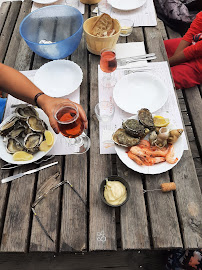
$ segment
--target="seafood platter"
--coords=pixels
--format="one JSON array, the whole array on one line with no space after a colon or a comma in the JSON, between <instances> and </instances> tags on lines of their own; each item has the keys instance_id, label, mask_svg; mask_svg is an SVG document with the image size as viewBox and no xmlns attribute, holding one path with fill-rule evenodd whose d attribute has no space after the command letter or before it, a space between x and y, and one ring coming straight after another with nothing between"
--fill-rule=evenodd
<instances>
[{"instance_id":1,"label":"seafood platter","mask_svg":"<svg viewBox=\"0 0 202 270\"><path fill-rule=\"evenodd\" d=\"M115 131L112 137L115 144L115 149L117 154L124 164L135 171L146 174L158 174L169 170L177 164L181 158L184 150L183 140L181 136L183 129L178 129L172 124L168 118L156 115L153 116L147 108L143 108L138 111L138 115L131 117L122 123L122 127Z\"/></svg>"},{"instance_id":2,"label":"seafood platter","mask_svg":"<svg viewBox=\"0 0 202 270\"><path fill-rule=\"evenodd\" d=\"M49 123L49 119L43 111L39 109L35 109L33 106L25 104L21 104L16 107L14 112L1 123L0 128L0 158L9 163L16 164L26 164L31 163L41 158L47 154L52 148L56 140L56 136L54 132Z\"/></svg>"}]
</instances>

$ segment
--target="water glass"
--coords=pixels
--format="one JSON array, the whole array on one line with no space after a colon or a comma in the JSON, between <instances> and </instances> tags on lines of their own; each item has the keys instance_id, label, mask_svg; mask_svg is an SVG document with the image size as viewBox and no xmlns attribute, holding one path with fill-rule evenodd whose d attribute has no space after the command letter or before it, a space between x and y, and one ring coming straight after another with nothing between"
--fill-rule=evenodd
<instances>
[{"instance_id":1,"label":"water glass","mask_svg":"<svg viewBox=\"0 0 202 270\"><path fill-rule=\"evenodd\" d=\"M120 26L121 24L121 29L120 36L128 36L132 33L134 22L132 20L128 19L121 19L120 21L119 19Z\"/></svg>"},{"instance_id":2,"label":"water glass","mask_svg":"<svg viewBox=\"0 0 202 270\"><path fill-rule=\"evenodd\" d=\"M101 101L103 102L99 102L95 107L95 113L97 117L97 118L100 122L105 123L110 122L113 118L115 110L115 108L112 102L106 101Z\"/></svg>"},{"instance_id":3,"label":"water glass","mask_svg":"<svg viewBox=\"0 0 202 270\"><path fill-rule=\"evenodd\" d=\"M99 16L103 14L104 13L109 14L107 15L111 15L112 8L113 7L106 2L108 1L102 1L98 3L98 13L97 15Z\"/></svg>"}]
</instances>

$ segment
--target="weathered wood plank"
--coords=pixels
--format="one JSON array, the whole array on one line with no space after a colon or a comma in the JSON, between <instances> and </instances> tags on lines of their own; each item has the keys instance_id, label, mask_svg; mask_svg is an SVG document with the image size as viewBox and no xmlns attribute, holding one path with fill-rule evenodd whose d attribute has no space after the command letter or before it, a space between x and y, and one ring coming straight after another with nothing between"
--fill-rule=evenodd
<instances>
[{"instance_id":1,"label":"weathered wood plank","mask_svg":"<svg viewBox=\"0 0 202 270\"><path fill-rule=\"evenodd\" d=\"M173 168L172 172L173 180L176 184L177 188L176 193L176 199L178 207L178 213L180 220L182 229L182 233L184 242L184 248L202 248L202 201L200 189L192 157L189 151L185 151L179 163Z\"/></svg>"},{"instance_id":2,"label":"weathered wood plank","mask_svg":"<svg viewBox=\"0 0 202 270\"><path fill-rule=\"evenodd\" d=\"M147 194L148 200L149 214L151 222L152 237L153 241L154 248L163 248L178 247L182 247L182 243L174 201L172 194L153 193L151 192ZM161 26L158 21L157 27L145 27L145 38L147 46L149 52L155 52L157 57L157 61L167 60L167 56L165 48L160 30ZM148 189L154 189L159 187L162 182L170 182L168 172L160 175L147 175L145 179L146 187ZM165 236L169 234L169 237L165 237Z\"/></svg>"},{"instance_id":3,"label":"weathered wood plank","mask_svg":"<svg viewBox=\"0 0 202 270\"><path fill-rule=\"evenodd\" d=\"M99 131L98 124L94 116L94 108L98 100L98 70L99 58L98 56L90 55L90 115L91 123L90 128L91 142L93 146L90 150L90 211L90 221L89 250L116 250L116 238L115 215L115 210L104 204L101 200L99 196L99 190L101 182L107 177L111 175L111 159L110 155L100 155L99 151ZM97 233L99 233L103 231L106 237L106 242L97 241Z\"/></svg>"},{"instance_id":4,"label":"weathered wood plank","mask_svg":"<svg viewBox=\"0 0 202 270\"><path fill-rule=\"evenodd\" d=\"M63 190L62 209L61 223L60 244L60 251L81 251L87 249L87 214L85 206L79 198L73 191L69 186L65 186ZM66 156L65 160L65 164L64 179L69 181L75 188L87 204L87 161L88 154L84 154L82 155L76 155ZM80 87L80 102L84 109L87 115L88 113L88 97L89 93L88 84L88 55L86 47L86 43L83 35L79 46L75 52L71 56L71 60L78 64L81 68L83 72L83 81ZM86 11L84 16L84 20L88 18L87 5L86 7Z\"/></svg>"},{"instance_id":5,"label":"weathered wood plank","mask_svg":"<svg viewBox=\"0 0 202 270\"><path fill-rule=\"evenodd\" d=\"M19 179L15 180L11 183L11 187L10 191L8 204L6 214L1 245L1 251L8 252L26 252L28 247L27 248L29 230L30 226L30 205L32 201L33 197L34 186L35 180L35 174L30 174L32 175L27 175ZM32 164L30 165L23 166L14 170L14 174L20 173L36 167Z\"/></svg>"},{"instance_id":6,"label":"weathered wood plank","mask_svg":"<svg viewBox=\"0 0 202 270\"><path fill-rule=\"evenodd\" d=\"M146 193L148 200L149 214L152 234L153 244L154 248L176 248L183 247L180 232L175 204L172 192L166 193L159 191L150 192ZM161 183L170 182L170 179L168 173L165 173L157 175L146 175L146 189L151 190L160 188Z\"/></svg>"},{"instance_id":7,"label":"weathered wood plank","mask_svg":"<svg viewBox=\"0 0 202 270\"><path fill-rule=\"evenodd\" d=\"M94 113L94 108L98 102L98 66L100 58L99 57L89 53L89 59L90 65L89 69L90 83L90 113L89 118L91 119L90 128L91 147L90 152L90 179L89 188L90 192L89 205L90 210L89 225L89 251L98 250L117 250L116 239L116 227L115 210L109 207L102 202L99 196L99 190L101 182L107 177L112 174L111 159L111 155L100 155L99 144L99 125ZM97 233L101 233L103 232L106 237L106 241L104 242L97 240ZM92 11L95 7L95 5L91 5L91 16L95 16L95 13L92 13Z\"/></svg>"},{"instance_id":8,"label":"weathered wood plank","mask_svg":"<svg viewBox=\"0 0 202 270\"><path fill-rule=\"evenodd\" d=\"M128 168L120 161L117 156L117 171L118 175L124 178L129 183L131 190L131 195L129 200L126 205L122 206L120 212L121 237L122 250L132 249L150 249L150 241L149 237L147 220L147 216L144 198L142 191L143 189L141 175L133 171ZM142 28L134 28L132 34L127 38L128 42L137 42L144 41L144 37Z\"/></svg>"},{"instance_id":9,"label":"weathered wood plank","mask_svg":"<svg viewBox=\"0 0 202 270\"><path fill-rule=\"evenodd\" d=\"M1 18L0 23L0 35L1 33L3 28L8 14L11 3L12 2L3 2L0 9L0 14Z\"/></svg>"},{"instance_id":10,"label":"weathered wood plank","mask_svg":"<svg viewBox=\"0 0 202 270\"><path fill-rule=\"evenodd\" d=\"M141 175L127 168L117 157L117 169L118 175L125 179L128 183L130 185L130 189L131 193L129 201L123 206L122 206L120 211L121 213L120 224L121 222L121 241L123 250L132 249L150 249L150 242L148 228L147 216L145 202L143 192L143 186L142 182Z\"/></svg>"},{"instance_id":11,"label":"weathered wood plank","mask_svg":"<svg viewBox=\"0 0 202 270\"><path fill-rule=\"evenodd\" d=\"M15 1L11 3L11 6L9 10L5 25L4 24L3 30L0 37L0 62L4 62L3 61L5 57L6 53L10 40L11 37L13 33L13 31L20 8L22 2L20 1Z\"/></svg>"},{"instance_id":12,"label":"weathered wood plank","mask_svg":"<svg viewBox=\"0 0 202 270\"><path fill-rule=\"evenodd\" d=\"M47 195L46 198L41 201L35 208L35 210L39 217L43 225L47 231L54 241L54 243L48 238L42 230L36 218L34 216L32 225L30 245L29 251L41 251L39 252L46 251L44 252L51 251L56 252L57 244L57 230L58 230L57 226L59 222L59 218L60 214L59 209L60 196L61 192L60 191L60 187L53 192ZM58 183L62 181L62 158L63 157L59 156L55 158L50 162L59 161L58 165L48 168L44 170L40 171L38 175L37 190L39 190L40 186L49 179L49 177L53 176L57 172L61 173L57 180ZM41 166L51 163L48 161ZM34 200L38 198L37 192Z\"/></svg>"},{"instance_id":13,"label":"weathered wood plank","mask_svg":"<svg viewBox=\"0 0 202 270\"><path fill-rule=\"evenodd\" d=\"M126 270L147 269L145 270L151 269L151 265L155 270L160 270L164 269L165 263L167 259L169 253L166 251L156 251L129 251L99 252L77 253L70 254L64 253L55 255L48 253L12 254L6 254L0 257L0 268L3 270L13 270L11 269L20 270L34 270L38 269L43 270L67 270L65 269L77 270L82 268L82 270L115 270Z\"/></svg>"},{"instance_id":14,"label":"weathered wood plank","mask_svg":"<svg viewBox=\"0 0 202 270\"><path fill-rule=\"evenodd\" d=\"M160 27L159 22L157 26L158 27L145 27L145 40L147 48L149 53L151 52L156 54L157 58L156 60L152 60L155 61L162 61L167 60L167 55L165 49L165 48L160 30Z\"/></svg>"},{"instance_id":15,"label":"weathered wood plank","mask_svg":"<svg viewBox=\"0 0 202 270\"><path fill-rule=\"evenodd\" d=\"M193 87L189 89L184 89L184 93L188 107L192 124L195 131L197 141L199 145L199 150L202 155L202 101L200 93L198 87Z\"/></svg>"},{"instance_id":16,"label":"weathered wood plank","mask_svg":"<svg viewBox=\"0 0 202 270\"><path fill-rule=\"evenodd\" d=\"M167 40L168 38L165 27L163 21L161 21L158 17L157 19L157 23L162 36L163 40Z\"/></svg>"},{"instance_id":17,"label":"weathered wood plank","mask_svg":"<svg viewBox=\"0 0 202 270\"><path fill-rule=\"evenodd\" d=\"M7 205L7 199L9 188L9 184L2 184L0 181L0 242L1 240L1 239L3 227L5 216L6 209ZM7 171L0 170L0 179L2 179L8 177L10 175L10 171L9 170ZM3 160L0 160L0 167L1 167L6 163Z\"/></svg>"},{"instance_id":18,"label":"weathered wood plank","mask_svg":"<svg viewBox=\"0 0 202 270\"><path fill-rule=\"evenodd\" d=\"M30 205L31 201L32 203L33 196L35 179L35 175L24 176L23 178L15 180L11 185L5 221L4 225L2 241L1 246L1 251L20 252L26 252L28 249L29 236L30 224L30 212L31 214ZM25 171L26 171L37 166L30 164L19 168L14 170L14 174ZM13 2L11 8L14 7L12 13L15 19L17 19L16 13L18 14L20 3L18 2ZM28 65L29 59L25 59L25 61L21 63L22 70L25 70ZM8 36L12 37L11 36L8 31L13 31L13 28L7 27ZM15 63L15 67L18 67L18 63L16 59ZM8 22L11 20L7 18Z\"/></svg>"},{"instance_id":19,"label":"weathered wood plank","mask_svg":"<svg viewBox=\"0 0 202 270\"><path fill-rule=\"evenodd\" d=\"M20 44L21 37L19 32L19 28L20 24L23 19L31 10L32 2L29 0L25 0L27 1L22 2L22 4L15 26L11 40L10 40L8 48L4 62L4 64L8 65L13 67L14 65L15 60L18 53L18 49Z\"/></svg>"}]
</instances>

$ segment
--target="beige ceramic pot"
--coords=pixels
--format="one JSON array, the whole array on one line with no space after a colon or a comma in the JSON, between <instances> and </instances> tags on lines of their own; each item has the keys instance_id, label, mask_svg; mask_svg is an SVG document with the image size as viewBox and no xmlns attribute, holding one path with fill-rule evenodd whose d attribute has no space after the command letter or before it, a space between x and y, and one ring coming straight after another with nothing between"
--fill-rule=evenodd
<instances>
[{"instance_id":1,"label":"beige ceramic pot","mask_svg":"<svg viewBox=\"0 0 202 270\"><path fill-rule=\"evenodd\" d=\"M96 4L100 2L102 0L80 0L81 3L88 4Z\"/></svg>"}]
</instances>

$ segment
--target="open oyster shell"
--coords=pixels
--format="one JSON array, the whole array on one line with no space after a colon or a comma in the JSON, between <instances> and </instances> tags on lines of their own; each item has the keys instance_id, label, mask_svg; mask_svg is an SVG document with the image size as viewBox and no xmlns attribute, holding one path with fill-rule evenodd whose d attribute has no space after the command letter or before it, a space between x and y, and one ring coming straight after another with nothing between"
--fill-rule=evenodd
<instances>
[{"instance_id":1,"label":"open oyster shell","mask_svg":"<svg viewBox=\"0 0 202 270\"><path fill-rule=\"evenodd\" d=\"M12 130L13 130L16 124L19 119L19 118L15 116L13 117L6 123L0 128L0 134L1 136L5 136Z\"/></svg>"},{"instance_id":2,"label":"open oyster shell","mask_svg":"<svg viewBox=\"0 0 202 270\"><path fill-rule=\"evenodd\" d=\"M29 133L24 139L24 146L27 151L33 153L39 150L39 147L41 143L43 140L43 134L41 133Z\"/></svg>"},{"instance_id":3,"label":"open oyster shell","mask_svg":"<svg viewBox=\"0 0 202 270\"><path fill-rule=\"evenodd\" d=\"M20 105L16 107L15 112L17 116L23 119L27 119L28 117L33 116L38 117L38 113L34 108L33 106L30 106L26 104L20 104Z\"/></svg>"},{"instance_id":4,"label":"open oyster shell","mask_svg":"<svg viewBox=\"0 0 202 270\"><path fill-rule=\"evenodd\" d=\"M140 138L137 138L133 137L126 133L125 129L119 128L121 129L119 129L112 135L112 139L116 144L121 146L128 147L134 146L138 144L140 140Z\"/></svg>"},{"instance_id":5,"label":"open oyster shell","mask_svg":"<svg viewBox=\"0 0 202 270\"><path fill-rule=\"evenodd\" d=\"M140 122L143 126L148 128L152 130L153 128L154 130L154 125L153 118L151 113L148 109L144 108L142 108L142 109L138 111L138 118Z\"/></svg>"},{"instance_id":6,"label":"open oyster shell","mask_svg":"<svg viewBox=\"0 0 202 270\"><path fill-rule=\"evenodd\" d=\"M141 123L140 124L138 120L133 119L130 119L126 120L126 121L122 123L123 128L125 129L126 133L134 137L140 137L144 136L144 127Z\"/></svg>"},{"instance_id":7,"label":"open oyster shell","mask_svg":"<svg viewBox=\"0 0 202 270\"><path fill-rule=\"evenodd\" d=\"M34 116L32 116L28 118L27 123L29 127L32 131L37 132L44 133L46 129L46 127L44 121Z\"/></svg>"},{"instance_id":8,"label":"open oyster shell","mask_svg":"<svg viewBox=\"0 0 202 270\"><path fill-rule=\"evenodd\" d=\"M14 154L15 152L24 150L24 148L20 141L19 141L15 138L5 138L4 140L4 144L5 142L7 152L11 154Z\"/></svg>"}]
</instances>

